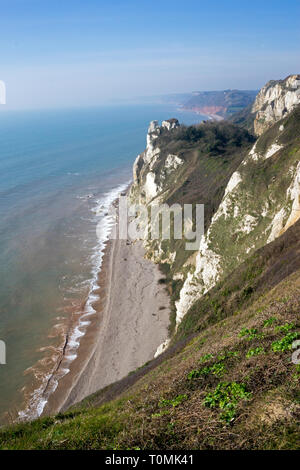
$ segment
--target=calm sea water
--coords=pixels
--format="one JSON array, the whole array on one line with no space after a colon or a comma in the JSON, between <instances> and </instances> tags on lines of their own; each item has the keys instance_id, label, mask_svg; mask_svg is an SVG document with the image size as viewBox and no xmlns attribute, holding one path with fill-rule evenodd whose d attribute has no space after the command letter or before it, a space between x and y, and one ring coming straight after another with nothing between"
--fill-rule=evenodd
<instances>
[{"instance_id":1,"label":"calm sea water","mask_svg":"<svg viewBox=\"0 0 300 470\"><path fill-rule=\"evenodd\" d=\"M14 418L21 410L21 416L36 416L42 411L44 402L41 397L41 392L57 360L57 352L62 343L67 330L73 325L72 336L74 351L70 353L70 361L76 355L75 351L91 311L86 311L86 320L82 319L82 302L88 297L93 301L93 290L97 288L96 276L101 264L101 252L103 246L96 236L96 224L100 221L94 210L101 205L106 208L131 179L132 164L137 154L144 150L147 128L150 120L160 120L176 117L187 124L200 121L204 118L191 113L181 112L169 106L153 105L142 105L73 110L18 112L0 112L0 339L5 341L7 350L7 365L0 365L0 414L3 420L6 411ZM74 329L74 311L81 323ZM103 219L103 242L107 233L107 228Z\"/></svg>"}]
</instances>

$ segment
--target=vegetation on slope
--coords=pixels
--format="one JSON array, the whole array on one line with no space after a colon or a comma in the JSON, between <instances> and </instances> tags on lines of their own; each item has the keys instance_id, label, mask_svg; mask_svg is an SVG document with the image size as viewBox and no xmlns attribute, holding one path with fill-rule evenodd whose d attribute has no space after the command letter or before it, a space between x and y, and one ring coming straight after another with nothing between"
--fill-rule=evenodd
<instances>
[{"instance_id":1,"label":"vegetation on slope","mask_svg":"<svg viewBox=\"0 0 300 470\"><path fill-rule=\"evenodd\" d=\"M252 103L246 107L245 108L229 117L229 121L234 124L239 126L247 130L252 134L254 134L254 121L256 114L257 113L252 113L252 109L253 103Z\"/></svg>"},{"instance_id":2,"label":"vegetation on slope","mask_svg":"<svg viewBox=\"0 0 300 470\"><path fill-rule=\"evenodd\" d=\"M265 246L257 251L222 280L204 296L195 302L188 312L179 326L176 335L173 340L174 343L184 338L194 332L205 330L208 326L232 315L238 315L243 309L247 308L286 278L300 269L300 220L295 225L290 228L285 234L277 239L272 243Z\"/></svg>"},{"instance_id":3,"label":"vegetation on slope","mask_svg":"<svg viewBox=\"0 0 300 470\"><path fill-rule=\"evenodd\" d=\"M203 306L198 303L198 321L185 326L186 341L164 354L153 366L148 365L117 384L106 388L65 413L28 423L23 423L0 431L0 448L5 449L232 449L294 449L298 447L300 407L299 383L300 377L300 367L291 362L292 344L299 336L300 281L299 250L299 222L279 239L262 249L230 276L228 284L220 283L208 297ZM223 306L223 311L220 315L215 308L216 302ZM113 400L111 390L114 386L117 398ZM196 312L190 312L187 316L196 317ZM270 283L262 287L266 278ZM247 298L250 292L251 302Z\"/></svg>"}]
</instances>

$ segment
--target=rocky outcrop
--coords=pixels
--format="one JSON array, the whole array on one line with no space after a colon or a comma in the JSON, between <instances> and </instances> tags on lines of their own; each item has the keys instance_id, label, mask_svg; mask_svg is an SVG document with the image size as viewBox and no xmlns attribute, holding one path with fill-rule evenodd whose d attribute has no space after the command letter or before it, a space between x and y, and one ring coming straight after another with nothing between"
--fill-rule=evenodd
<instances>
[{"instance_id":1,"label":"rocky outcrop","mask_svg":"<svg viewBox=\"0 0 300 470\"><path fill-rule=\"evenodd\" d=\"M273 125L274 123L283 118L293 110L300 102L300 75L292 75L283 80L275 81L271 81L266 84L257 95L255 102L252 108L252 112L256 114L254 125L255 133L260 136L265 131Z\"/></svg>"},{"instance_id":2,"label":"rocky outcrop","mask_svg":"<svg viewBox=\"0 0 300 470\"><path fill-rule=\"evenodd\" d=\"M177 119L173 118L168 120L162 121L162 128L164 128L168 130L169 131L178 127L179 127L179 123Z\"/></svg>"},{"instance_id":3,"label":"rocky outcrop","mask_svg":"<svg viewBox=\"0 0 300 470\"><path fill-rule=\"evenodd\" d=\"M153 172L154 165L161 157L161 150L156 142L159 136L164 132L170 132L175 129L180 125L177 119L173 118L168 120L163 121L160 127L158 121L152 121L149 126L146 140L147 142L146 148L144 152L138 156L133 165L133 184L130 191L130 197L132 202L141 203L148 203L162 192L163 188L164 182L168 174L178 168L183 162L177 155L168 155L164 164L159 174L157 171Z\"/></svg>"}]
</instances>

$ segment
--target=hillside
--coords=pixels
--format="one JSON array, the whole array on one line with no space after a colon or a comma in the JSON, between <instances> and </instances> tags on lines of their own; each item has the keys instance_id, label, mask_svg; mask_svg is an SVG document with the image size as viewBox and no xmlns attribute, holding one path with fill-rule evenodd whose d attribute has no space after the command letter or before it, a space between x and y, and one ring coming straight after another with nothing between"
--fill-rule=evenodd
<instances>
[{"instance_id":1,"label":"hillside","mask_svg":"<svg viewBox=\"0 0 300 470\"><path fill-rule=\"evenodd\" d=\"M160 265L172 303L170 339L160 347L160 356L123 379L54 417L44 417L31 423L21 423L0 431L0 448L7 449L293 449L299 448L300 397L299 392L300 368L292 359L294 343L299 338L300 276L300 99L297 75L278 82L269 82L260 92L254 104L233 122L210 122L188 127L181 126L176 119L165 120L161 126L154 120L149 127L146 150L135 160L130 197L131 202L144 204L149 208L156 204L205 204L205 231L198 249L193 252L184 249L185 240L144 240L147 257ZM257 139L246 129L254 129Z\"/></svg>"}]
</instances>

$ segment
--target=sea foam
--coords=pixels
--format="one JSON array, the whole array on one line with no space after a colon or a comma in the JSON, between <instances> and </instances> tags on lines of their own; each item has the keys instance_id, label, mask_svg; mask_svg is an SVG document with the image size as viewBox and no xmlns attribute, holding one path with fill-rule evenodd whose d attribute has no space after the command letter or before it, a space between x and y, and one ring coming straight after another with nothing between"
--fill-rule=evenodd
<instances>
[{"instance_id":1,"label":"sea foam","mask_svg":"<svg viewBox=\"0 0 300 470\"><path fill-rule=\"evenodd\" d=\"M100 287L98 283L98 276L101 270L104 253L112 228L115 224L115 220L109 212L111 206L118 197L129 185L129 181L114 188L95 201L95 205L91 208L92 218L91 220L97 229L97 241L90 256L91 270L91 278L84 282L88 284L88 293L86 302L82 311L78 312L78 318L76 323L68 333L68 340L66 345L65 343L63 358L60 358L61 365L57 368L57 362L50 373L44 374L42 384L31 393L27 400L27 407L23 410L19 411L18 416L19 420L26 420L38 418L43 412L51 394L56 390L60 379L70 372L69 366L77 357L81 339L85 335L87 328L90 324L89 317L96 314L93 304L100 299L97 292ZM91 199L90 193L87 197L83 196L82 199Z\"/></svg>"}]
</instances>

